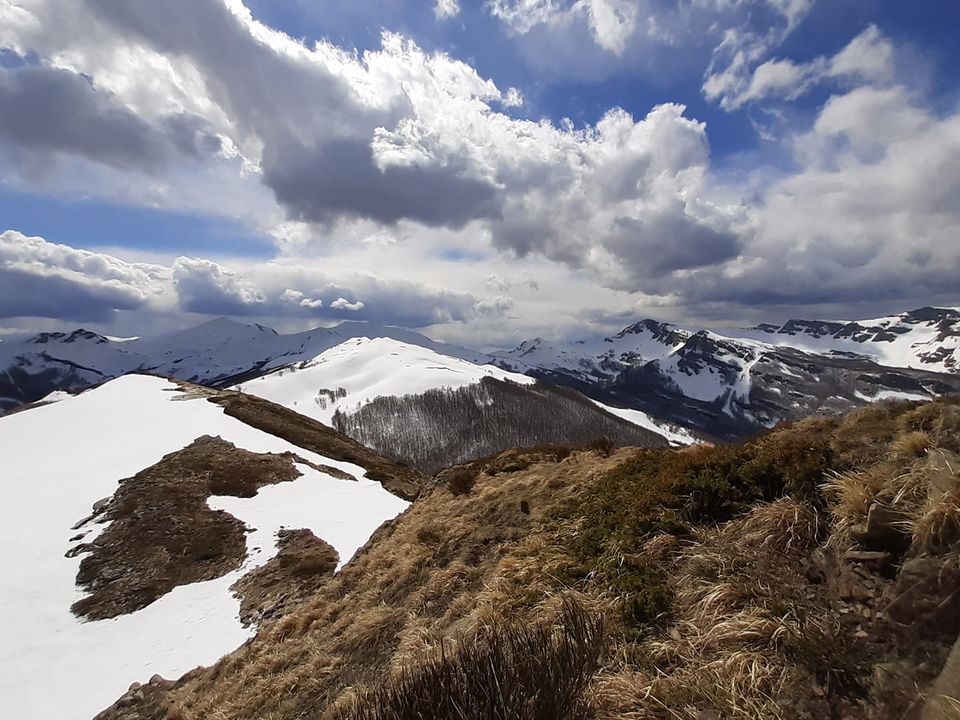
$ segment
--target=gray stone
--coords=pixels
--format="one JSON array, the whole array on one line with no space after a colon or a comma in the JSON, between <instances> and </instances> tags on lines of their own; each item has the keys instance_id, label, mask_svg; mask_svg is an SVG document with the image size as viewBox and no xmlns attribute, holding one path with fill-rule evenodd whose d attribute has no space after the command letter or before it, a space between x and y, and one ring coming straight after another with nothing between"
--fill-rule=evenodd
<instances>
[{"instance_id":1,"label":"gray stone","mask_svg":"<svg viewBox=\"0 0 960 720\"><path fill-rule=\"evenodd\" d=\"M957 701L960 697L960 638L957 639L942 671L927 693L927 699L921 715L922 720L955 720L960 714L960 706Z\"/></svg>"}]
</instances>

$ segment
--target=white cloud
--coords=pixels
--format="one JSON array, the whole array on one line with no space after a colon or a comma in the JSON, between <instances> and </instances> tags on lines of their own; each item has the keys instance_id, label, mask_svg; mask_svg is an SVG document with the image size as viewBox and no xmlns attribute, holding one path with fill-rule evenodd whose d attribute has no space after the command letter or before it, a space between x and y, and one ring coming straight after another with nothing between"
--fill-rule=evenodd
<instances>
[{"instance_id":1,"label":"white cloud","mask_svg":"<svg viewBox=\"0 0 960 720\"><path fill-rule=\"evenodd\" d=\"M78 79L91 107L135 130L131 147L160 148L151 168L136 167L91 124L80 134L56 134L57 165L30 187L90 189L93 195L163 207L207 207L271 232L280 257L263 263L184 258L148 269L121 262L124 280L86 271L69 273L69 253L44 265L39 244L18 277L56 276L87 293L100 282L98 313L143 307L312 321L352 317L399 324L440 326L451 335L473 326L501 335L544 322L573 327L571 301L633 313L641 306L753 305L857 296L891 282L901 297L941 291L957 278L949 237L956 227L956 179L945 159L957 154L954 117L937 115L898 83L893 45L872 27L836 54L801 63L774 57L781 42L809 12L808 0L692 0L687 4L601 0L493 0L490 10L555 66L575 74L599 54L613 63L650 62L658 48L713 60L703 92L729 108L790 98L822 82L835 92L810 128L792 140L799 171L746 186L716 176L705 126L672 102L659 105L640 118L613 107L594 125L553 124L519 117L522 94L512 87L504 92L468 64L386 32L378 50L355 55L324 40L309 47L258 22L240 2L63 3L33 0L0 21L0 42L39 59L37 74ZM219 150L200 164L170 145L169 118L199 118L186 128L220 140ZM8 134L1 150L29 150L27 122Z\"/></svg>"},{"instance_id":2,"label":"white cloud","mask_svg":"<svg viewBox=\"0 0 960 720\"><path fill-rule=\"evenodd\" d=\"M71 58L74 71L88 73L134 107L149 107L150 71L167 57L158 92L168 92L168 78L183 76L191 88L199 77L208 98L191 107L212 109L207 121L230 139L230 146L259 168L261 178L295 225L314 224L326 236L336 224L360 218L388 228L407 220L431 227L459 229L476 223L497 248L521 254L534 252L588 271L605 284L637 290L651 277L722 261L737 253L741 220L737 208L716 206L704 197L709 155L703 125L684 117L682 106L661 105L637 122L625 112L611 109L596 126L578 130L513 118L493 108L519 102L519 92L502 92L468 65L441 53L428 53L400 35L384 33L381 50L357 57L323 41L309 48L258 22L235 0L226 8L177 0L164 4L126 5L90 0L99 51L86 46L83 33L26 38L52 57ZM583 0L571 9L587 15L606 43L620 44L618 28L632 27L634 11L619 0ZM205 277L226 303L250 304L250 290L227 277ZM185 294L200 273L215 273L210 266L178 269ZM38 1L38 16L51 23L52 6ZM558 8L549 3L537 6L546 13ZM110 42L129 51L110 51Z\"/></svg>"},{"instance_id":3,"label":"white cloud","mask_svg":"<svg viewBox=\"0 0 960 720\"><path fill-rule=\"evenodd\" d=\"M924 107L903 87L880 88L860 87L829 99L810 130L794 139L801 170L768 183L756 210L760 229L738 259L722 268L708 268L673 288L689 302L727 302L746 305L852 304L885 300L896 308L954 299L960 283L960 145L960 113L939 117Z\"/></svg>"},{"instance_id":4,"label":"white cloud","mask_svg":"<svg viewBox=\"0 0 960 720\"><path fill-rule=\"evenodd\" d=\"M266 297L253 282L211 260L180 257L173 264L173 280L180 302L187 311L217 315L247 314L252 306L262 306L266 301Z\"/></svg>"},{"instance_id":5,"label":"white cloud","mask_svg":"<svg viewBox=\"0 0 960 720\"><path fill-rule=\"evenodd\" d=\"M457 16L460 12L460 8L458 0L436 0L436 3L434 7L434 14L438 20L446 20Z\"/></svg>"},{"instance_id":6,"label":"white cloud","mask_svg":"<svg viewBox=\"0 0 960 720\"><path fill-rule=\"evenodd\" d=\"M332 309L354 312L362 310L365 308L365 303L358 301L351 302L342 297L340 297L330 303Z\"/></svg>"},{"instance_id":7,"label":"white cloud","mask_svg":"<svg viewBox=\"0 0 960 720\"><path fill-rule=\"evenodd\" d=\"M521 91L514 87L509 88L502 101L502 105L506 107L519 107L523 105L524 101L523 95Z\"/></svg>"},{"instance_id":8,"label":"white cloud","mask_svg":"<svg viewBox=\"0 0 960 720\"><path fill-rule=\"evenodd\" d=\"M290 302L301 308L315 309L319 309L323 307L323 300L305 297L303 292L287 288L281 295L282 300Z\"/></svg>"},{"instance_id":9,"label":"white cloud","mask_svg":"<svg viewBox=\"0 0 960 720\"><path fill-rule=\"evenodd\" d=\"M788 59L776 59L768 60L751 69L751 64L746 55L740 57L742 61L729 67L726 74L710 75L705 82L704 91L709 100L717 100L724 109L735 110L749 103L774 98L793 100L806 93L815 85L829 80L851 82L882 82L892 80L894 73L894 53L892 45L875 26L870 26L832 57L821 56L804 63L797 63Z\"/></svg>"},{"instance_id":10,"label":"white cloud","mask_svg":"<svg viewBox=\"0 0 960 720\"><path fill-rule=\"evenodd\" d=\"M126 263L112 256L48 242L41 237L29 237L15 231L0 232L0 285L4 286L0 298L0 317L23 316L65 318L76 320L105 320L115 310L135 310L159 303L169 282L169 270L158 265Z\"/></svg>"},{"instance_id":11,"label":"white cloud","mask_svg":"<svg viewBox=\"0 0 960 720\"><path fill-rule=\"evenodd\" d=\"M621 55L635 30L642 3L638 3L634 0L577 0L571 3L564 3L557 0L492 0L487 6L492 15L502 21L511 32L521 35L528 33L539 26L562 28L578 23L584 23L589 27L593 38L598 46L615 55Z\"/></svg>"}]
</instances>

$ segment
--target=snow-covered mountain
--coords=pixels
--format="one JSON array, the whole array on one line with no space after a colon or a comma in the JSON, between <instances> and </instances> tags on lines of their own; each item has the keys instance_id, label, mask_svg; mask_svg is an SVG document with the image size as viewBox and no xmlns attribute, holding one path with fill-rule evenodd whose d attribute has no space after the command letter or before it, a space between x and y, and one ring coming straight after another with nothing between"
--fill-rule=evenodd
<instances>
[{"instance_id":1,"label":"snow-covered mountain","mask_svg":"<svg viewBox=\"0 0 960 720\"><path fill-rule=\"evenodd\" d=\"M870 359L885 366L921 369L939 372L960 373L960 308L940 308L926 307L894 316L849 322L816 321L793 319L782 325L761 324L747 332L737 333L737 337L749 337L771 344L788 346L815 353L839 356L855 356Z\"/></svg>"},{"instance_id":2,"label":"snow-covered mountain","mask_svg":"<svg viewBox=\"0 0 960 720\"><path fill-rule=\"evenodd\" d=\"M116 339L81 330L68 333L45 333L24 340L0 342L0 411L42 399L55 390L74 392L131 372L158 374L214 387L238 387L329 424L335 412L352 413L376 398L425 393L440 388L457 389L486 377L523 384L531 377L574 388L617 413L631 411L630 422L649 429L671 425L658 434L678 439L688 427L718 438L732 438L817 411L840 412L879 399L894 397L924 399L960 390L960 311L952 308L924 308L888 318L848 323L797 320L718 333L705 329L686 329L653 320L642 320L609 337L568 343L551 343L537 337L510 351L491 355L437 342L409 330L354 322L285 336L263 326L218 319L186 330L150 338Z\"/></svg>"},{"instance_id":3,"label":"snow-covered mountain","mask_svg":"<svg viewBox=\"0 0 960 720\"><path fill-rule=\"evenodd\" d=\"M17 591L0 593L0 689L4 717L88 720L126 691L130 683L155 674L173 679L198 665L209 665L250 637L256 628L241 622L242 605L252 601L235 583L257 571L283 572L282 563L271 562L282 550L280 528L298 529L313 549L332 547L328 572L347 561L382 523L403 511L408 503L369 478L371 467L383 476L410 472L303 418L291 443L272 424L269 432L241 421L229 406L231 395L146 376L129 375L74 397L0 418L3 465L0 504L6 512L0 527L0 572L5 586ZM256 403L261 420L287 412L263 401L241 398ZM258 613L277 600L256 598ZM254 469L245 485L237 481L249 467ZM164 481L178 489L164 495Z\"/></svg>"},{"instance_id":4,"label":"snow-covered mountain","mask_svg":"<svg viewBox=\"0 0 960 720\"><path fill-rule=\"evenodd\" d=\"M651 416L701 430L720 437L734 437L817 411L844 411L871 401L890 398L925 399L960 390L959 353L960 315L955 309L926 308L890 318L860 323L820 323L794 320L781 326L762 325L750 330L720 334L703 329L689 330L651 320L639 321L611 337L555 345L539 339L524 342L512 351L496 354L498 366L573 386L594 398L621 407L639 409Z\"/></svg>"},{"instance_id":5,"label":"snow-covered mountain","mask_svg":"<svg viewBox=\"0 0 960 720\"><path fill-rule=\"evenodd\" d=\"M315 357L266 373L237 385L235 389L271 400L327 424L332 424L333 413L353 411L377 397L388 396L418 395L435 388L456 388L478 383L486 376L525 385L535 383L534 377L507 371L493 365L474 362L415 343L407 342L390 337L377 336L374 330L373 337L353 337L321 353Z\"/></svg>"},{"instance_id":6,"label":"snow-covered mountain","mask_svg":"<svg viewBox=\"0 0 960 720\"><path fill-rule=\"evenodd\" d=\"M55 390L75 392L128 373L149 373L217 387L227 386L269 370L304 360L311 360L325 351L349 339L357 337L384 337L430 349L445 356L481 364L489 361L489 356L452 345L436 342L422 335L404 329L349 321L334 328L321 328L286 336L259 324L245 324L221 318L182 331L146 338L121 339L111 338L81 329L68 333L44 333L24 339L0 342L0 412L39 400Z\"/></svg>"}]
</instances>

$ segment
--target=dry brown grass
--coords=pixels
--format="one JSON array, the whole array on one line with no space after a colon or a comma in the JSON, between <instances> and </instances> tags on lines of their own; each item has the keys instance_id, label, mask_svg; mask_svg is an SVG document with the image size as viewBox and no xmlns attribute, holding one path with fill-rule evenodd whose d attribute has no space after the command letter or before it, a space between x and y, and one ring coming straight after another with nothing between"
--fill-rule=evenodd
<instances>
[{"instance_id":1,"label":"dry brown grass","mask_svg":"<svg viewBox=\"0 0 960 720\"><path fill-rule=\"evenodd\" d=\"M960 541L960 489L930 497L922 509L909 523L914 546L918 551L928 554L939 554L947 552Z\"/></svg>"},{"instance_id":2,"label":"dry brown grass","mask_svg":"<svg viewBox=\"0 0 960 720\"><path fill-rule=\"evenodd\" d=\"M931 439L928 433L923 431L911 431L900 435L895 439L891 445L891 451L894 457L899 459L910 460L924 456L926 452L932 445Z\"/></svg>"},{"instance_id":3,"label":"dry brown grass","mask_svg":"<svg viewBox=\"0 0 960 720\"><path fill-rule=\"evenodd\" d=\"M695 542L679 550L676 560L674 619L672 625L632 646L617 668L611 667L595 681L590 693L599 718L697 718L707 710L725 718L787 718L778 700L786 689L811 676L810 664L829 651L830 634L823 621L805 607L803 597L793 597L779 578L789 574L821 534L824 526L816 510L798 499L786 498L759 506L738 521L698 532Z\"/></svg>"},{"instance_id":4,"label":"dry brown grass","mask_svg":"<svg viewBox=\"0 0 960 720\"><path fill-rule=\"evenodd\" d=\"M593 474L605 472L621 463L628 453L620 450L607 459L593 452L574 452L559 463L552 456L533 460L516 472L481 473L470 493L456 495L442 482L381 531L352 561L297 609L262 628L256 638L217 665L184 681L172 695L164 712L173 707L183 720L322 716L322 711L361 689L376 686L384 676L424 659L451 637L468 636L482 628L501 624L506 612L493 601L498 589L513 585L508 579L521 545L535 548L538 522L577 485ZM549 614L555 586L545 579L539 596L515 605L517 622L534 621ZM588 598L582 605L592 613L607 607ZM521 501L526 501L528 513L521 511Z\"/></svg>"},{"instance_id":5,"label":"dry brown grass","mask_svg":"<svg viewBox=\"0 0 960 720\"><path fill-rule=\"evenodd\" d=\"M806 550L817 545L824 529L824 525L819 511L815 505L788 496L770 503L758 506L745 517L740 526L741 541L748 544L781 548L788 552L795 549Z\"/></svg>"},{"instance_id":6,"label":"dry brown grass","mask_svg":"<svg viewBox=\"0 0 960 720\"><path fill-rule=\"evenodd\" d=\"M922 406L900 403L862 410L841 421L817 419L798 423L743 446L664 451L571 452L566 458L505 453L474 474L469 488L449 487L442 477L399 518L381 529L364 550L302 606L262 628L257 637L213 667L189 675L158 704L138 708L135 715L105 714L103 720L211 720L330 718L383 687L387 677L420 678L441 649L504 625L505 617L531 628L556 616L562 598L574 592L589 615L604 616L609 635L603 666L583 693L593 718L637 720L687 718L876 718L894 716L914 699L901 694L884 706L871 693L875 664L904 667L912 687L926 688L932 669L919 670L929 650L888 630L880 605L885 579L877 578L877 598L862 602L869 615L841 614L828 580L811 581L806 574L813 551L862 521L875 501L896 509L934 548L944 544L953 515L943 490L929 508L930 490L945 483L937 448L955 448L960 406L949 402ZM656 594L658 614L648 621L623 611L645 593ZM932 445L925 455L905 456L916 441L893 445L911 433L925 433ZM868 639L854 633L868 626Z\"/></svg>"},{"instance_id":7,"label":"dry brown grass","mask_svg":"<svg viewBox=\"0 0 960 720\"><path fill-rule=\"evenodd\" d=\"M849 470L841 472L832 472L826 482L821 485L821 489L829 504L829 511L834 523L834 531L845 536L849 533L850 528L865 521L870 507L877 499L880 493L890 482L889 474L875 466L864 470Z\"/></svg>"},{"instance_id":8,"label":"dry brown grass","mask_svg":"<svg viewBox=\"0 0 960 720\"><path fill-rule=\"evenodd\" d=\"M337 720L574 720L586 717L586 710L581 702L582 692L597 669L604 639L602 619L587 612L571 597L565 598L557 618L552 623L519 624L501 621L449 642L441 641L438 648L404 664L381 682L338 703L331 715Z\"/></svg>"}]
</instances>

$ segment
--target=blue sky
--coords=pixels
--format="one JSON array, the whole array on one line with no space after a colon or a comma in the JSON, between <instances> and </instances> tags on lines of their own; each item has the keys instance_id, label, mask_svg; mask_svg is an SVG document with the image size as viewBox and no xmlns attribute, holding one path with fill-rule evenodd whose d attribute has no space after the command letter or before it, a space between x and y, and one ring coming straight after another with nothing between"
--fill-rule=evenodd
<instances>
[{"instance_id":1,"label":"blue sky","mask_svg":"<svg viewBox=\"0 0 960 720\"><path fill-rule=\"evenodd\" d=\"M530 335L565 337L611 330L633 317L652 316L682 323L745 324L794 316L870 317L926 304L960 304L960 169L960 95L958 86L960 5L950 0L914 4L877 0L459 0L326 0L169 0L139 7L85 0L66 6L50 0L2 0L0 15L0 156L0 279L22 296L0 305L0 328L19 330L60 326L88 316L99 329L119 333L187 324L223 312L289 329L359 319L422 327L437 336L472 345L509 345Z\"/></svg>"}]
</instances>

